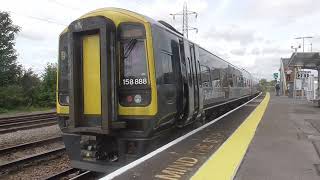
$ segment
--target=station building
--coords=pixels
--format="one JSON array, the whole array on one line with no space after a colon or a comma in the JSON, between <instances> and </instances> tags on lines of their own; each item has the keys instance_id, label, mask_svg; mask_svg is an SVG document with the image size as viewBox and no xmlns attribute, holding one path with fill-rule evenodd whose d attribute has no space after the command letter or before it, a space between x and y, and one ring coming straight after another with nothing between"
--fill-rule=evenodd
<instances>
[{"instance_id":1,"label":"station building","mask_svg":"<svg viewBox=\"0 0 320 180\"><path fill-rule=\"evenodd\" d=\"M320 56L318 52L294 52L290 58L280 58L280 80L281 94L288 97L293 98L299 98L303 99L304 98L310 101L320 104L319 88L320 86L319 82L320 76L319 78L320 66Z\"/></svg>"}]
</instances>

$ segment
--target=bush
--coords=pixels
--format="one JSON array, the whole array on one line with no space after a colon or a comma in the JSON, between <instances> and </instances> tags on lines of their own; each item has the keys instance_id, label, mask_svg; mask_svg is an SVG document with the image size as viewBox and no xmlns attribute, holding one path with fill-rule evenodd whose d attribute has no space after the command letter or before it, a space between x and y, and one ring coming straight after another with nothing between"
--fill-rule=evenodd
<instances>
[{"instance_id":1,"label":"bush","mask_svg":"<svg viewBox=\"0 0 320 180\"><path fill-rule=\"evenodd\" d=\"M24 109L32 107L55 107L56 101L56 75L57 69L56 64L48 64L45 69L45 71L40 80L37 75L31 69L27 70L24 70L22 76L20 77L18 82L13 85L0 86L0 113L4 113L10 110Z\"/></svg>"},{"instance_id":2,"label":"bush","mask_svg":"<svg viewBox=\"0 0 320 180\"><path fill-rule=\"evenodd\" d=\"M11 86L4 87L0 87L0 108L3 109L13 109L17 107L24 106L28 105L26 104L27 100L25 96L24 97L24 92L21 86L17 85L9 85Z\"/></svg>"},{"instance_id":3,"label":"bush","mask_svg":"<svg viewBox=\"0 0 320 180\"><path fill-rule=\"evenodd\" d=\"M42 76L42 80L40 86L36 89L34 93L36 93L36 105L44 107L54 107L56 103L56 78L57 68L56 64L47 64L44 74Z\"/></svg>"},{"instance_id":4,"label":"bush","mask_svg":"<svg viewBox=\"0 0 320 180\"><path fill-rule=\"evenodd\" d=\"M4 108L0 108L0 114L3 113L7 113L8 111L8 110Z\"/></svg>"}]
</instances>

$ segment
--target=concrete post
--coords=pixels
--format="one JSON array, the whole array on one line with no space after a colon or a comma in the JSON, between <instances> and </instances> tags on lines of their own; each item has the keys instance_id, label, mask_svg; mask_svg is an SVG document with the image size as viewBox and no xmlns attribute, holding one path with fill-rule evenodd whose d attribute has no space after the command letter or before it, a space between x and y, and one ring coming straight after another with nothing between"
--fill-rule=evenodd
<instances>
[{"instance_id":1,"label":"concrete post","mask_svg":"<svg viewBox=\"0 0 320 180\"><path fill-rule=\"evenodd\" d=\"M318 88L317 93L318 105L320 108L320 66L318 66L317 70L318 68Z\"/></svg>"}]
</instances>

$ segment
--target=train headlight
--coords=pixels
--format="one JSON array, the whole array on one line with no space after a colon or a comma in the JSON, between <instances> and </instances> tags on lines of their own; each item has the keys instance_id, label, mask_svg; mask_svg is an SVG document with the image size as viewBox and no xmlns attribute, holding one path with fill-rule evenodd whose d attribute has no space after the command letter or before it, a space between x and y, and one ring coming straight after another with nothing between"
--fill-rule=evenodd
<instances>
[{"instance_id":1,"label":"train headlight","mask_svg":"<svg viewBox=\"0 0 320 180\"><path fill-rule=\"evenodd\" d=\"M141 95L137 94L139 95L135 95L134 98L134 102L138 104L142 102L142 98Z\"/></svg>"}]
</instances>

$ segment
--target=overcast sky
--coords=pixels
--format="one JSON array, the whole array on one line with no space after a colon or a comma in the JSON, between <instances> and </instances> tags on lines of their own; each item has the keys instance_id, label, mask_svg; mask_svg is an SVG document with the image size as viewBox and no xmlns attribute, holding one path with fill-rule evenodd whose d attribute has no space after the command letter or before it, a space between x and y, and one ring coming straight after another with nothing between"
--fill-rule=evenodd
<instances>
[{"instance_id":1,"label":"overcast sky","mask_svg":"<svg viewBox=\"0 0 320 180\"><path fill-rule=\"evenodd\" d=\"M313 39L305 41L305 51L310 51L310 43L312 42L313 51L320 51L320 38L319 34L320 26L318 22L320 18L320 0L314 0L202 0L188 0L188 10L199 12L198 18L190 17L189 25L199 28L198 33L192 32L189 33L189 38L203 47L236 65L244 68L248 70L258 78L263 78L272 79L272 73L278 71L279 67L279 62L281 57L290 57L292 52L290 47L302 44L301 40L293 39L300 36L313 36ZM52 0L30 0L26 1L16 0L0 0L0 11L10 11L14 23L21 27L21 31L17 37L16 48L19 55L18 61L28 68L30 67L37 72L41 72L47 62L57 62L58 35L68 24L80 16L94 9L105 7L117 7L135 11L148 16L156 20L164 20L168 22L178 29L181 29L181 20L177 17L174 22L169 14L182 11L184 0L143 0L139 1L129 0Z\"/></svg>"}]
</instances>

